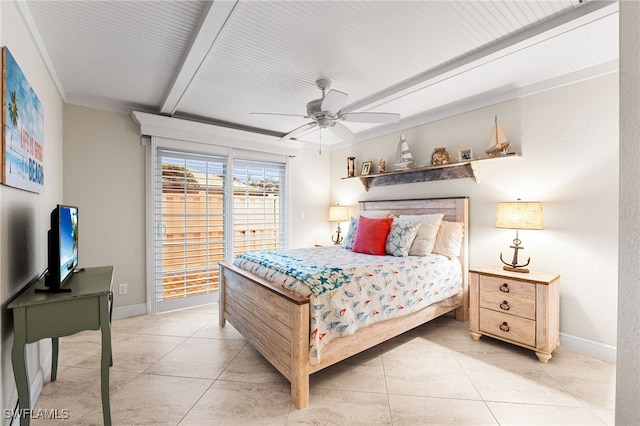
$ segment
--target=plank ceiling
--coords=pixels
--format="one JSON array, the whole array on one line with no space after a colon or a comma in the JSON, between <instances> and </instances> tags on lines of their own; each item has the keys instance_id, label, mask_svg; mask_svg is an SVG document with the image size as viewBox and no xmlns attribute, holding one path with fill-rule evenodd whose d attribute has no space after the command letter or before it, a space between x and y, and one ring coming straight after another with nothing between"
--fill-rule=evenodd
<instances>
[{"instance_id":1,"label":"plank ceiling","mask_svg":"<svg viewBox=\"0 0 640 426\"><path fill-rule=\"evenodd\" d=\"M552 1L400 1L241 1L220 0L213 2L182 0L148 1L26 1L17 3L65 102L125 112L138 110L220 124L280 136L309 121L303 117L251 115L253 111L304 115L306 102L322 96L314 82L321 77L330 79L333 88L350 94L343 111L369 111L401 113L400 124L345 123L356 135L356 140L362 140L450 115L617 70L618 64L618 2L568 0ZM317 129L297 138L302 141L317 142ZM339 138L323 134L324 142L338 146L343 143Z\"/></svg>"}]
</instances>

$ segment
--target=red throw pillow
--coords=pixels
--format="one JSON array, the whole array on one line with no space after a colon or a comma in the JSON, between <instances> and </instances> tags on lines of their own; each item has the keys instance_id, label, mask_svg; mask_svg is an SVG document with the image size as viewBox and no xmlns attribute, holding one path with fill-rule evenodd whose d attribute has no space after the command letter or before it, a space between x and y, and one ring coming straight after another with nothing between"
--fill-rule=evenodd
<instances>
[{"instance_id":1,"label":"red throw pillow","mask_svg":"<svg viewBox=\"0 0 640 426\"><path fill-rule=\"evenodd\" d=\"M385 243L394 218L368 218L360 215L358 225L352 251L361 253L377 255L385 255Z\"/></svg>"}]
</instances>

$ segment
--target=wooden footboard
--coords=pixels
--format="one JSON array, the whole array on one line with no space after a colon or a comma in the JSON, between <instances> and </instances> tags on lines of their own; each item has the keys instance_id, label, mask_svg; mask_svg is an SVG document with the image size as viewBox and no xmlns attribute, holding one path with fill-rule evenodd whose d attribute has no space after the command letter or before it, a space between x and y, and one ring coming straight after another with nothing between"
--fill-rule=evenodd
<instances>
[{"instance_id":1,"label":"wooden footboard","mask_svg":"<svg viewBox=\"0 0 640 426\"><path fill-rule=\"evenodd\" d=\"M309 373L308 369L309 343L309 300L274 285L228 263L220 263L219 321L222 327L227 320L291 383L291 397L296 408L301 409L308 405L309 397Z\"/></svg>"},{"instance_id":2,"label":"wooden footboard","mask_svg":"<svg viewBox=\"0 0 640 426\"><path fill-rule=\"evenodd\" d=\"M456 319L466 321L468 317L468 198L452 198L451 199L378 201L361 203L361 210L384 209L399 214L419 214L444 212L446 220L463 222L465 233L461 256L463 288L460 294L427 307L410 315L373 324L346 337L332 339L330 343L322 349L321 363L313 367L309 362L310 316L308 299L282 288L226 262L220 263L219 310L221 327L228 321L291 383L291 400L298 409L306 408L309 401L309 378L311 374L381 343L446 313L456 309Z\"/></svg>"}]
</instances>

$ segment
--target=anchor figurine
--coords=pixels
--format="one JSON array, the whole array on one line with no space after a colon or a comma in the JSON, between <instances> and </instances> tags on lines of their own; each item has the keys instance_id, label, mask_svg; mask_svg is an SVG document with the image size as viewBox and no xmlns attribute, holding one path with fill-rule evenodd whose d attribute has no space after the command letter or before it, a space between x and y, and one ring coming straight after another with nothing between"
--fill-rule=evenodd
<instances>
[{"instance_id":1,"label":"anchor figurine","mask_svg":"<svg viewBox=\"0 0 640 426\"><path fill-rule=\"evenodd\" d=\"M516 229L516 236L513 241L513 245L509 247L514 249L514 253L513 258L511 263L504 262L501 251L500 255L500 259L505 266L502 266L504 270L515 272L527 273L530 271L524 267L529 266L530 260L530 256L524 265L518 265L518 250L525 248L520 245L522 241L518 237L518 232Z\"/></svg>"},{"instance_id":2,"label":"anchor figurine","mask_svg":"<svg viewBox=\"0 0 640 426\"><path fill-rule=\"evenodd\" d=\"M334 245L338 245L342 244L343 240L343 237L341 237L341 232L342 232L339 221L338 224L336 231L336 238L332 237L331 239L334 244Z\"/></svg>"}]
</instances>

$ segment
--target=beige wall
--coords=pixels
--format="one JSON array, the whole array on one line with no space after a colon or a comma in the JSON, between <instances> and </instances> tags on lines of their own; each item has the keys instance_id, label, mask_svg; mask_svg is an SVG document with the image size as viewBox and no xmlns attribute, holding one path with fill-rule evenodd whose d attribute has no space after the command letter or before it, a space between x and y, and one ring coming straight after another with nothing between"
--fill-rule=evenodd
<instances>
[{"instance_id":1,"label":"beige wall","mask_svg":"<svg viewBox=\"0 0 640 426\"><path fill-rule=\"evenodd\" d=\"M13 341L13 320L10 311L6 309L7 304L17 293L47 268L47 232L50 223L49 214L56 204L63 203L63 103L29 35L13 2L0 2L0 44L8 47L40 100L44 111L44 165L45 181L42 191L38 194L0 185L0 307L0 378L2 409L14 409L17 399L10 354ZM27 357L31 382L36 390L44 381L42 366L50 350L50 341L42 341L27 347Z\"/></svg>"},{"instance_id":2,"label":"beige wall","mask_svg":"<svg viewBox=\"0 0 640 426\"><path fill-rule=\"evenodd\" d=\"M620 241L618 331L616 393L616 425L637 425L640 418L640 236L639 216L640 212L640 170L637 159L640 155L640 52L640 2L621 2L620 9L620 86L625 89L620 93L620 151L624 153L620 159Z\"/></svg>"},{"instance_id":3,"label":"beige wall","mask_svg":"<svg viewBox=\"0 0 640 426\"><path fill-rule=\"evenodd\" d=\"M492 160L479 164L479 184L467 179L409 184L397 186L375 187L366 193L358 179L342 180L346 173L346 157L353 154L357 159L357 171L362 162L383 156L390 163L397 147L398 134L367 141L331 153L331 199L352 205L358 200L453 196L460 195L470 196L470 265L500 264L499 255L502 251L509 260L513 251L508 247L515 235L513 231L493 228L497 202L518 199L543 201L546 226L545 231L520 231L525 250L520 252L520 259L532 258L530 268L561 274L561 331L565 339L571 336L588 342L573 341L574 345L594 342L615 357L616 333L618 239L618 74L611 74L442 120L405 131L410 148L418 164L426 164L435 147L446 146L454 157L460 147L471 147L476 155L483 155L488 142L495 113L522 158Z\"/></svg>"},{"instance_id":4,"label":"beige wall","mask_svg":"<svg viewBox=\"0 0 640 426\"><path fill-rule=\"evenodd\" d=\"M84 267L107 265L114 265L114 307L144 303L146 298L145 281L145 147L141 144L139 130L129 115L66 104L65 109L64 132L64 173L65 203L79 206L79 266ZM128 292L124 295L117 294L119 283L128 283Z\"/></svg>"}]
</instances>

